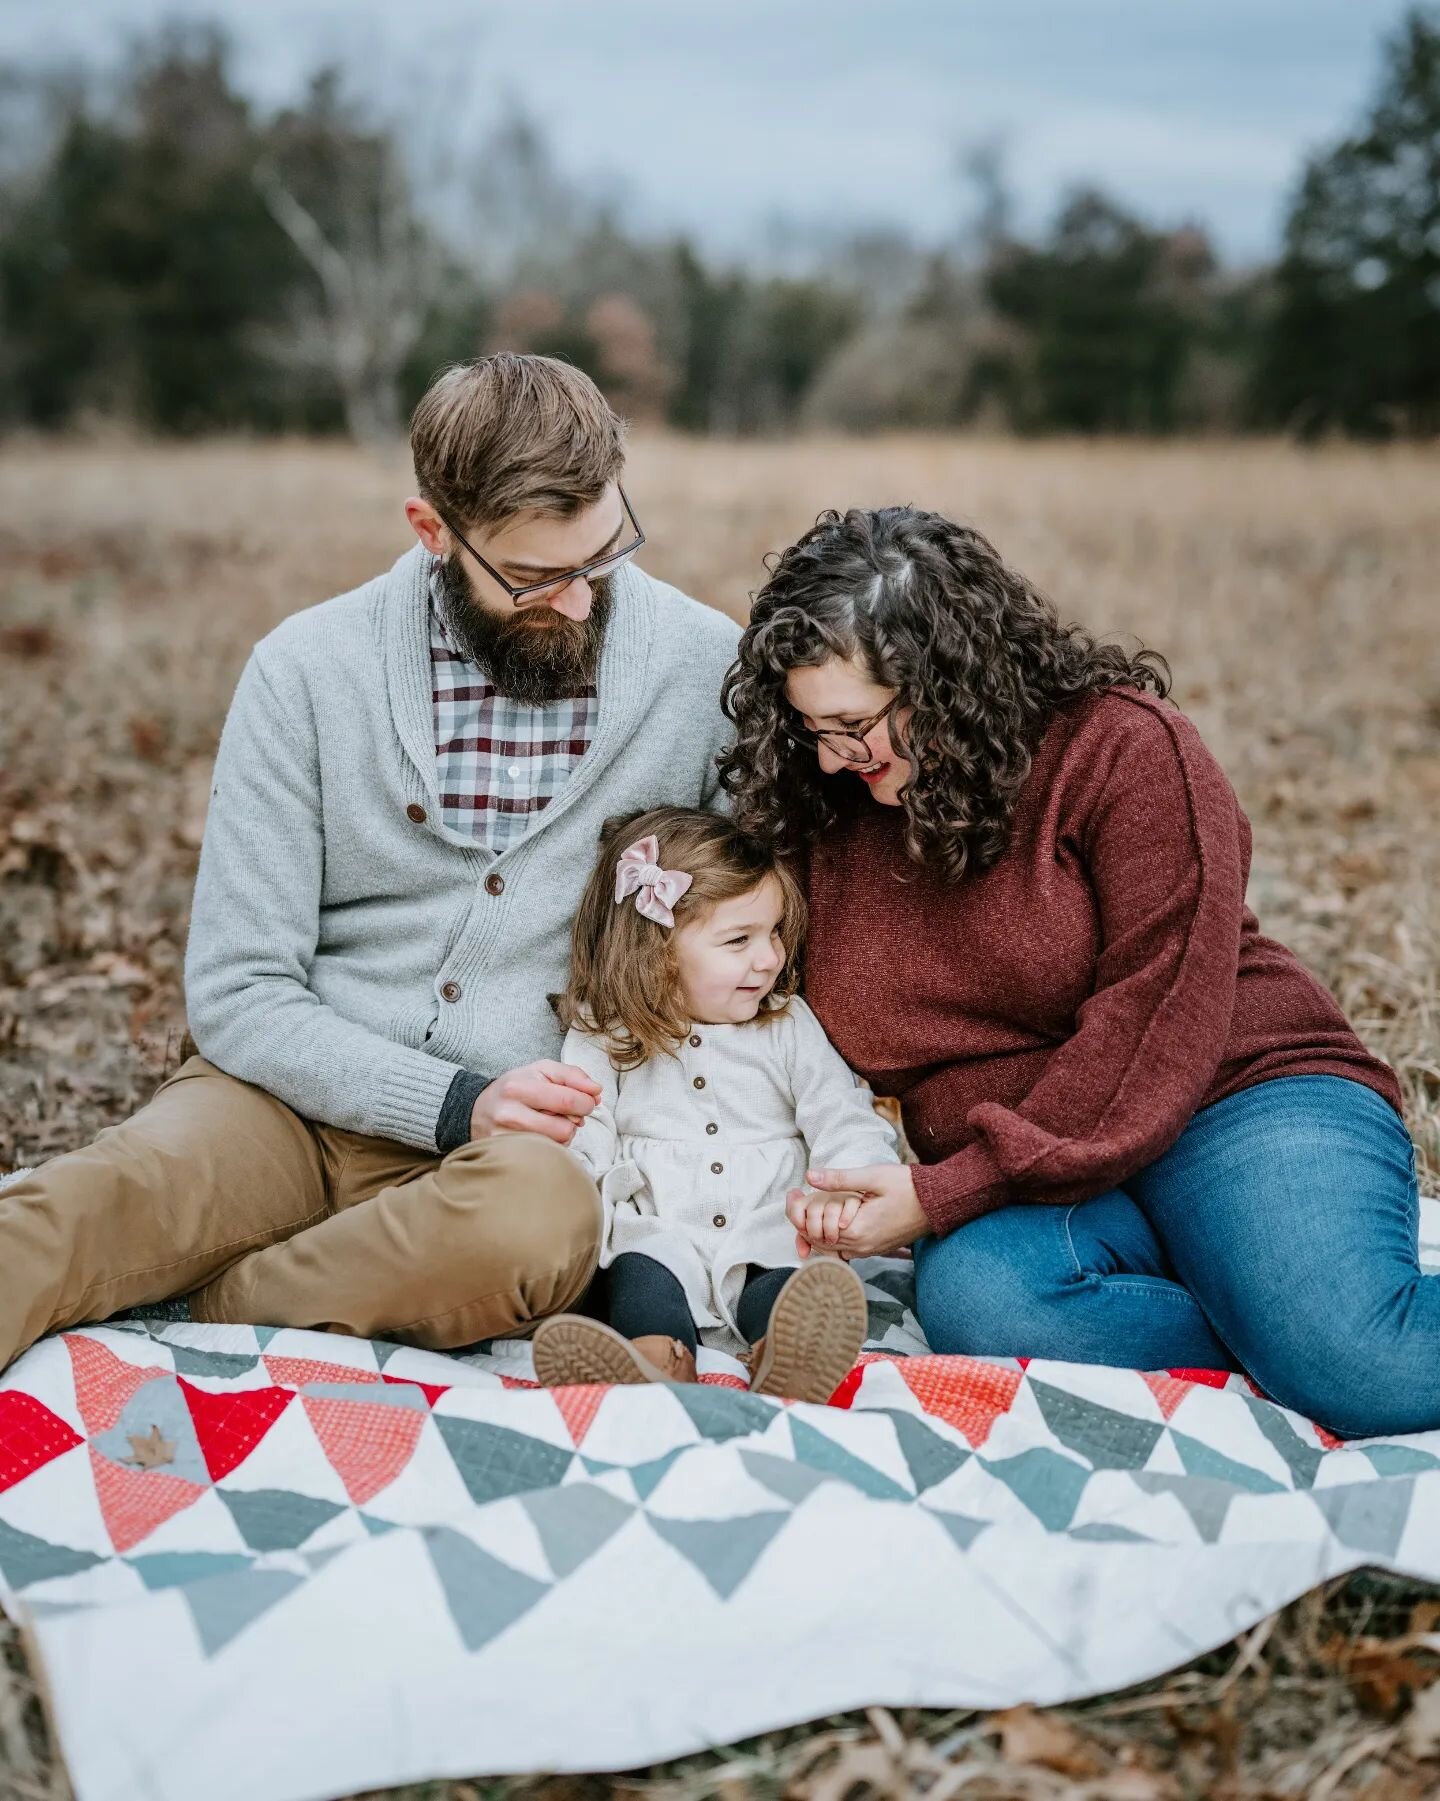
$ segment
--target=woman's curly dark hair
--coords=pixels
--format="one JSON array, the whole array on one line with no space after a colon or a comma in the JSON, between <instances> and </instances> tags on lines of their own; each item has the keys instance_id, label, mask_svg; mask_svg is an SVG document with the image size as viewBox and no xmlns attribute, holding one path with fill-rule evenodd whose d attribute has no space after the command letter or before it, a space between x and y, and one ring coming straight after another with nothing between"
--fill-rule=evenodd
<instances>
[{"instance_id":1,"label":"woman's curly dark hair","mask_svg":"<svg viewBox=\"0 0 1440 1801\"><path fill-rule=\"evenodd\" d=\"M1016 797L1029 772L1034 748L1058 706L1074 698L1126 685L1166 696L1171 676L1163 656L1141 647L1134 655L1059 617L1058 611L977 532L924 509L897 507L826 512L795 544L773 559L723 688L722 704L738 735L720 762L720 778L741 827L791 850L812 841L838 814L813 752L786 735L785 676L792 669L852 658L875 682L898 692L910 778L902 793L907 854L955 879L990 866L1004 849Z\"/></svg>"}]
</instances>

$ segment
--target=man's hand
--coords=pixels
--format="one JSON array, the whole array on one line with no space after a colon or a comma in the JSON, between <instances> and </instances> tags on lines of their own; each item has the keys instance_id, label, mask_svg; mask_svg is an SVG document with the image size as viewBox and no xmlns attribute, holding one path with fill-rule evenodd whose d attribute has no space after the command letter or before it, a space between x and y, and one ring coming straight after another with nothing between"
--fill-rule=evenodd
<instances>
[{"instance_id":1,"label":"man's hand","mask_svg":"<svg viewBox=\"0 0 1440 1801\"><path fill-rule=\"evenodd\" d=\"M508 1132L529 1132L549 1138L562 1145L569 1145L581 1120L591 1114L601 1095L601 1086L577 1066L544 1060L509 1071L489 1083L476 1099L471 1112L469 1137L473 1140Z\"/></svg>"},{"instance_id":2,"label":"man's hand","mask_svg":"<svg viewBox=\"0 0 1440 1801\"><path fill-rule=\"evenodd\" d=\"M918 1202L909 1166L899 1164L840 1171L808 1170L807 1180L822 1196L792 1190L787 1198L787 1215L797 1234L797 1249L803 1241L813 1249L834 1250L845 1258L893 1255L906 1249L929 1229L928 1221ZM828 1209L838 1195L850 1216L832 1239L828 1229ZM818 1237L811 1229L811 1216L819 1206L821 1231Z\"/></svg>"}]
</instances>

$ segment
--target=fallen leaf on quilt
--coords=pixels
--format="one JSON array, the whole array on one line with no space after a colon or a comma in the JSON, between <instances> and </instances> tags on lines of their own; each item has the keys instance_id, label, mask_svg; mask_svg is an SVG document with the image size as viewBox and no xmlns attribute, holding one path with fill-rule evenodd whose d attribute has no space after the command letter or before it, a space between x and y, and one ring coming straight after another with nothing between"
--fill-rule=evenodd
<instances>
[{"instance_id":1,"label":"fallen leaf on quilt","mask_svg":"<svg viewBox=\"0 0 1440 1801\"><path fill-rule=\"evenodd\" d=\"M153 1425L148 1435L128 1435L133 1455L123 1461L148 1469L174 1462L176 1445L162 1436L158 1427Z\"/></svg>"},{"instance_id":2,"label":"fallen leaf on quilt","mask_svg":"<svg viewBox=\"0 0 1440 1801\"><path fill-rule=\"evenodd\" d=\"M1085 1777L1099 1775L1108 1765L1096 1744L1061 1717L1043 1712L1027 1704L996 1713L989 1723L990 1729L999 1733L1002 1758L1012 1764L1041 1766L1072 1777Z\"/></svg>"}]
</instances>

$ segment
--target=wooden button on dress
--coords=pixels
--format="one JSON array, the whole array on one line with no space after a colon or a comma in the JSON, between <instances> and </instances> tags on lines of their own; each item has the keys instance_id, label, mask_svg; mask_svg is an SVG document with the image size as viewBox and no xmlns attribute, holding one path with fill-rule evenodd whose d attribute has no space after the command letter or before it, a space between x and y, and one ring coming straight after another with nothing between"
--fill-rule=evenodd
<instances>
[{"instance_id":1,"label":"wooden button on dress","mask_svg":"<svg viewBox=\"0 0 1440 1801\"><path fill-rule=\"evenodd\" d=\"M709 1122L705 1128L707 1135L717 1135L719 1129L718 1124L714 1122Z\"/></svg>"},{"instance_id":2,"label":"wooden button on dress","mask_svg":"<svg viewBox=\"0 0 1440 1801\"><path fill-rule=\"evenodd\" d=\"M723 1163L716 1161L710 1165L711 1172L717 1175L723 1173Z\"/></svg>"},{"instance_id":3,"label":"wooden button on dress","mask_svg":"<svg viewBox=\"0 0 1440 1801\"><path fill-rule=\"evenodd\" d=\"M717 1228L724 1228L727 1223L726 1215L718 1214L713 1217L713 1225Z\"/></svg>"},{"instance_id":4,"label":"wooden button on dress","mask_svg":"<svg viewBox=\"0 0 1440 1801\"><path fill-rule=\"evenodd\" d=\"M689 1044L693 1047L697 1048L701 1046L702 1040L700 1036L692 1034L689 1038Z\"/></svg>"},{"instance_id":5,"label":"wooden button on dress","mask_svg":"<svg viewBox=\"0 0 1440 1801\"><path fill-rule=\"evenodd\" d=\"M693 1079L693 1087L697 1090L703 1090L706 1086L706 1081L704 1077L698 1076Z\"/></svg>"}]
</instances>

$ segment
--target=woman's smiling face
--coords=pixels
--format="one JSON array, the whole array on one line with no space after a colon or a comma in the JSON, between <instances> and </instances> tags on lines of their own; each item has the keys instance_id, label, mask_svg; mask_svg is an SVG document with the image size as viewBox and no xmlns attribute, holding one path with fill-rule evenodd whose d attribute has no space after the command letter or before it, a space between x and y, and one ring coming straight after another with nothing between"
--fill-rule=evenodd
<instances>
[{"instance_id":1,"label":"woman's smiling face","mask_svg":"<svg viewBox=\"0 0 1440 1801\"><path fill-rule=\"evenodd\" d=\"M785 676L785 695L801 724L813 731L856 732L895 701L895 691L876 682L857 662L836 657L820 665L793 668ZM910 778L911 766L893 742L890 715L879 719L863 735L870 756L866 761L850 760L822 740L815 749L821 771L828 775L842 774L862 782L879 805L900 806L901 791ZM898 710L900 731L904 728L903 710Z\"/></svg>"}]
</instances>

